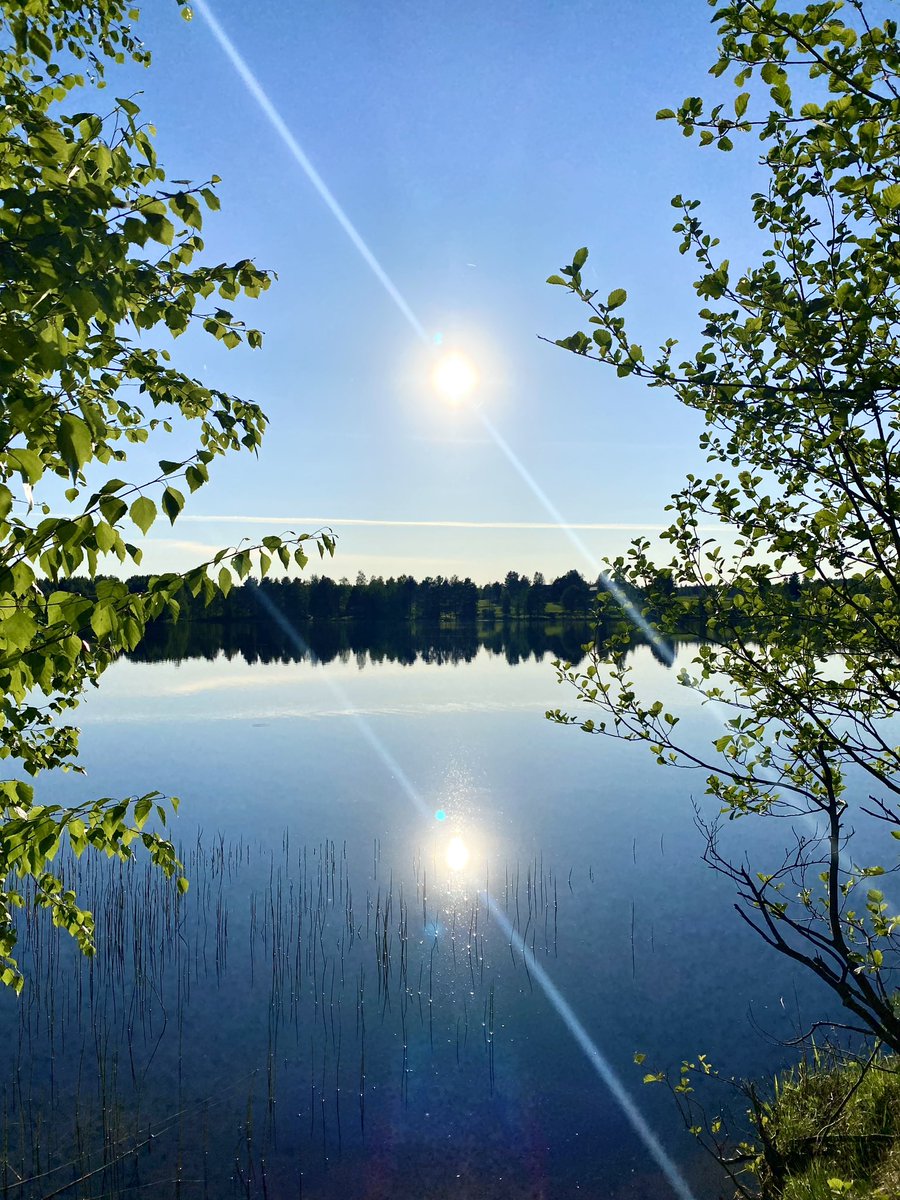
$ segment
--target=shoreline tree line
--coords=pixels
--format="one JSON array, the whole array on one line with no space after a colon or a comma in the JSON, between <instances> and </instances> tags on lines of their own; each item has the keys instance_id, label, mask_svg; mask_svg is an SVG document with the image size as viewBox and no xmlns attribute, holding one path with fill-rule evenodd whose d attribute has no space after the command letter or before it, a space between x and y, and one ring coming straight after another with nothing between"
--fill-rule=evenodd
<instances>
[{"instance_id":1,"label":"shoreline tree line","mask_svg":"<svg viewBox=\"0 0 900 1200\"><path fill-rule=\"evenodd\" d=\"M607 592L602 575L591 582L574 568L548 581L540 571L530 577L510 570L503 579L477 585L470 577L435 575L418 579L406 574L386 578L358 573L354 581L322 575L257 579L250 577L209 597L185 588L159 618L159 622L252 623L276 613L290 622L343 621L459 626L477 623L496 624L510 621L567 622L598 622L606 628L626 626L634 630L634 620ZM616 591L638 612L655 624L659 614L661 596L681 609L678 631L727 637L730 630L716 623L716 613L708 610L697 587L676 586L670 572L663 572L645 587L639 587L624 578L615 576ZM104 584L104 575L61 580L52 586L94 600ZM782 606L799 605L800 592L817 586L791 576L775 588L782 594ZM153 576L135 575L125 581L129 592L143 593L153 584Z\"/></svg>"}]
</instances>

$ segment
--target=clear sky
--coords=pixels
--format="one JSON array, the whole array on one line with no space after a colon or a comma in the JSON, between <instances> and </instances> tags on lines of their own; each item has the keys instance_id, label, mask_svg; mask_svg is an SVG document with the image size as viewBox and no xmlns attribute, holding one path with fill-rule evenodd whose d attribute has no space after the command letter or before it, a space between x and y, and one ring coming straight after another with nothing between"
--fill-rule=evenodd
<instances>
[{"instance_id":1,"label":"clear sky","mask_svg":"<svg viewBox=\"0 0 900 1200\"><path fill-rule=\"evenodd\" d=\"M194 495L172 532L156 525L145 545L146 569L180 568L241 537L330 523L340 539L331 574L460 574L483 582L512 570L555 576L574 566L592 575L597 559L622 551L630 537L659 528L668 496L702 459L695 447L699 421L664 393L649 390L537 339L567 335L587 320L576 300L544 282L583 244L592 249L585 280L603 291L625 286L634 334L650 349L670 335L694 345L697 327L693 263L678 254L670 199L677 191L703 198L706 220L737 264L753 250L749 196L758 177L752 140L729 155L702 151L670 122L655 122L655 110L722 87L706 75L717 44L705 0L649 0L625 5L603 0L460 0L365 2L208 0L210 10L422 329L471 357L481 377L475 398L488 424L469 405L453 408L436 395L430 379L436 348L422 340L311 183L225 53L199 5L188 24L168 0L150 0L139 25L155 61L148 72L127 68L110 83L115 94L141 89L143 113L157 125L160 156L171 178L221 177L222 212L210 215L204 231L209 259L250 257L279 275L268 295L240 309L266 336L262 351L227 351L202 335L185 335L174 346L179 365L262 405L272 421L261 457L242 455L218 466L212 484ZM554 523L558 518L596 527L577 531L593 562ZM486 426L494 427L511 452L506 454Z\"/></svg>"}]
</instances>

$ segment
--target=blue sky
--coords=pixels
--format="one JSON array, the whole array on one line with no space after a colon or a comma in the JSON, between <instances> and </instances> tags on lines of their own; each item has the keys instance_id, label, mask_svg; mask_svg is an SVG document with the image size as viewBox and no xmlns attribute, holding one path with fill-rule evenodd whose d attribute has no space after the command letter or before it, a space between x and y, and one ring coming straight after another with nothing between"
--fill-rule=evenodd
<instances>
[{"instance_id":1,"label":"blue sky","mask_svg":"<svg viewBox=\"0 0 900 1200\"><path fill-rule=\"evenodd\" d=\"M116 94L141 89L143 113L157 125L160 156L171 178L221 177L222 212L210 216L204 231L209 259L251 257L280 276L266 296L241 311L267 334L262 351L228 351L202 336L186 335L173 347L179 365L264 406L272 423L259 460L244 454L221 464L170 533L158 525L144 545L147 569L182 567L239 538L330 521L340 540L330 574L460 574L483 581L515 570L552 576L622 551L631 537L660 525L665 504L687 471L703 464L695 445L700 422L673 400L538 340L568 334L586 319L574 299L543 282L583 244L591 248L586 281L602 290L625 286L633 332L649 348L671 335L693 346L697 327L692 262L679 256L669 198L678 191L702 198L707 222L737 264L754 250L748 198L758 176L754 141L727 155L700 150L671 124L653 120L658 108L723 87L706 75L717 44L704 0L614 5L605 0L502 3L284 3L280 0L209 0L209 8L424 330L472 357L481 375L476 400L537 489L516 469L469 406L453 408L436 396L430 380L433 357L325 205L229 61L199 9L187 24L171 2L152 0L139 25L155 61L148 72L128 68L110 83ZM609 527L577 531L588 557L562 531L550 527L558 513L572 523Z\"/></svg>"}]
</instances>

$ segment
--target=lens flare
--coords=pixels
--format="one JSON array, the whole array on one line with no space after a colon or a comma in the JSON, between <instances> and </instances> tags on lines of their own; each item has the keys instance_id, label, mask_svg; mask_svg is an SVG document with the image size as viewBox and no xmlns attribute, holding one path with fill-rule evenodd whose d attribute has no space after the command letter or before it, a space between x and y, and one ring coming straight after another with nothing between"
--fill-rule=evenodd
<instances>
[{"instance_id":1,"label":"lens flare","mask_svg":"<svg viewBox=\"0 0 900 1200\"><path fill-rule=\"evenodd\" d=\"M470 856L470 852L463 839L458 835L451 838L446 851L446 861L451 870L456 871L461 871L468 864Z\"/></svg>"},{"instance_id":2,"label":"lens flare","mask_svg":"<svg viewBox=\"0 0 900 1200\"><path fill-rule=\"evenodd\" d=\"M432 384L439 395L454 404L459 403L473 392L478 382L477 372L473 364L465 355L455 351L442 356L437 362L432 373Z\"/></svg>"},{"instance_id":3,"label":"lens flare","mask_svg":"<svg viewBox=\"0 0 900 1200\"><path fill-rule=\"evenodd\" d=\"M244 84L314 189L422 343L427 344L429 339L420 321L324 182L245 61L212 12L208 0L195 0L196 7ZM533 961L530 969L575 1040L611 1092L647 1150L660 1167L679 1200L694 1200L693 1194L613 1070L539 962ZM478 383L475 368L461 355L450 354L438 362L433 378L436 389L455 404L463 401ZM596 570L596 560L565 522L519 458L483 413L479 413L492 439L555 522L559 523ZM421 797L375 731L361 714L355 714L358 731L377 753L388 772L422 815L430 815ZM611 580L602 573L601 580L632 620L670 660L675 657ZM277 624L284 628L298 645L305 645L301 636L259 589L255 594ZM487 900L496 921L512 941L513 931L500 905L488 895ZM465 857L461 865L451 869L462 870L470 855L461 838L454 838ZM351 713L353 708L336 686L334 690Z\"/></svg>"}]
</instances>

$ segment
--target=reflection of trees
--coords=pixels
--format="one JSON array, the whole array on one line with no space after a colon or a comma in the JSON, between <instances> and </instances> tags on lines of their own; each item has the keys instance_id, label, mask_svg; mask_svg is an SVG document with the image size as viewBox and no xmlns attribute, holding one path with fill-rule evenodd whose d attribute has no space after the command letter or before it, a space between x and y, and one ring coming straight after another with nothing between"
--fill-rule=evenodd
<instances>
[{"instance_id":1,"label":"reflection of trees","mask_svg":"<svg viewBox=\"0 0 900 1200\"><path fill-rule=\"evenodd\" d=\"M329 620L306 620L297 622L290 632L262 615L251 621L185 621L173 624L156 622L136 651L127 656L135 662L176 661L191 658L216 659L221 653L228 659L242 658L247 663L310 661L324 663L355 660L359 668L380 662L453 664L472 661L482 647L490 654L502 656L512 665L529 660L560 659L577 665L584 657L584 645L592 640L595 631L589 621L554 622L518 621L479 623L454 627L397 621Z\"/></svg>"}]
</instances>

